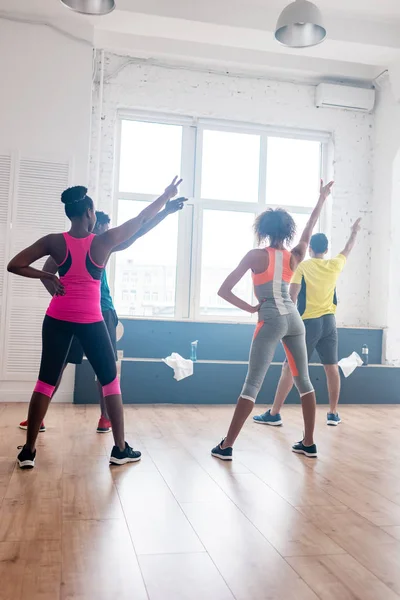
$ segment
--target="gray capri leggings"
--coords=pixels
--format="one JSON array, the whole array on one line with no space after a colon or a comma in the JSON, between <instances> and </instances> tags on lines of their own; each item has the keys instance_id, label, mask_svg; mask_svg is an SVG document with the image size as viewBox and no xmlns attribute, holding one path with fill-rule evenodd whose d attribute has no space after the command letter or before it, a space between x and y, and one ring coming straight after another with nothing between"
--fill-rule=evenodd
<instances>
[{"instance_id":1,"label":"gray capri leggings","mask_svg":"<svg viewBox=\"0 0 400 600\"><path fill-rule=\"evenodd\" d=\"M309 376L307 352L305 338L305 328L302 320L297 310L285 315L281 315L261 321L257 325L251 346L248 371L241 395L242 398L255 402L269 367L273 359L278 342L282 341L296 387L302 396L314 391Z\"/></svg>"}]
</instances>

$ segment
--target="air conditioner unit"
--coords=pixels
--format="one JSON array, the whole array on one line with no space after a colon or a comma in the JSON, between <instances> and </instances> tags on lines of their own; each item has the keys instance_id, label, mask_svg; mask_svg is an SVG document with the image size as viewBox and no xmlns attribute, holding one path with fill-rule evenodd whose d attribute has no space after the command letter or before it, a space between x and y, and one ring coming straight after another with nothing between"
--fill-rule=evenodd
<instances>
[{"instance_id":1,"label":"air conditioner unit","mask_svg":"<svg viewBox=\"0 0 400 600\"><path fill-rule=\"evenodd\" d=\"M355 87L345 86L333 84L321 83L316 88L316 93L315 102L317 107L336 108L365 112L372 112L375 101L375 90Z\"/></svg>"}]
</instances>

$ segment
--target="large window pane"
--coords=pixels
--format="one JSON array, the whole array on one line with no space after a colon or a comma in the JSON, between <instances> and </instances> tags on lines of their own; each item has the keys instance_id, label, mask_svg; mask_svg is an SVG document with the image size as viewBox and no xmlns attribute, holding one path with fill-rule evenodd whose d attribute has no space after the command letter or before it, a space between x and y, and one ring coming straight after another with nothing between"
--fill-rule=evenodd
<instances>
[{"instance_id":1,"label":"large window pane","mask_svg":"<svg viewBox=\"0 0 400 600\"><path fill-rule=\"evenodd\" d=\"M171 181L174 176L180 174L181 168L182 126L174 125L123 120L121 124L121 141L120 164L119 191L126 192L149 194L161 194L165 188Z\"/></svg>"},{"instance_id":2,"label":"large window pane","mask_svg":"<svg viewBox=\"0 0 400 600\"><path fill-rule=\"evenodd\" d=\"M203 134L202 166L201 183L201 195L202 199L226 200L246 202L258 202L259 172L260 137L255 135L232 132L205 130Z\"/></svg>"},{"instance_id":3,"label":"large window pane","mask_svg":"<svg viewBox=\"0 0 400 600\"><path fill-rule=\"evenodd\" d=\"M120 316L174 317L175 311L176 267L177 253L178 225L178 213L169 216L153 230L137 240L129 249L116 253L115 293L114 298L116 309ZM138 214L148 204L143 202L120 200L118 204L118 225Z\"/></svg>"},{"instance_id":4,"label":"large window pane","mask_svg":"<svg viewBox=\"0 0 400 600\"><path fill-rule=\"evenodd\" d=\"M312 207L317 202L320 182L320 142L297 139L279 138L269 137L268 141L267 160L267 204L283 206L297 206Z\"/></svg>"},{"instance_id":5,"label":"large window pane","mask_svg":"<svg viewBox=\"0 0 400 600\"><path fill-rule=\"evenodd\" d=\"M247 314L234 307L220 298L217 294L219 288L226 277L237 265L242 258L253 246L254 238L252 228L255 216L251 213L213 210L205 210L203 214L202 263L201 275L200 312L203 316L216 316L227 317L239 315L245 318ZM249 303L252 303L252 283L250 273L247 273L234 289L235 294Z\"/></svg>"}]
</instances>

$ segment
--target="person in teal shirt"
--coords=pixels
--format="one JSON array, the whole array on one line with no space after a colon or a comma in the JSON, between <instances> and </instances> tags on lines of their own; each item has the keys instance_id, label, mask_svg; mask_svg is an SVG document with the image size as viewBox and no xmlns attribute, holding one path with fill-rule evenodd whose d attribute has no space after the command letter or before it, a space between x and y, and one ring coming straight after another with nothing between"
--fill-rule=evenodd
<instances>
[{"instance_id":1,"label":"person in teal shirt","mask_svg":"<svg viewBox=\"0 0 400 600\"><path fill-rule=\"evenodd\" d=\"M118 360L116 332L118 323L118 316L115 310L107 278L106 270L104 269L101 281L101 307L103 318L107 327L112 345L114 350L116 362ZM121 251L129 247L139 238L147 233L161 222L169 215L183 209L185 198L178 198L173 200L169 200L164 209L157 214L154 218L147 223L133 236L123 244L114 249L114 251ZM111 431L111 426L102 393L101 385L98 383L101 413L97 428L97 433L106 433ZM83 350L78 340L73 338L67 358L64 366L64 370L68 363L73 364L81 364L83 359ZM96 211L96 216L97 220L93 233L100 235L109 229L110 219L109 215L101 211ZM53 259L49 256L42 270L55 274L58 268ZM43 280L42 282L51 295L53 292L50 286L48 280ZM28 420L24 420L18 425L22 429L27 429ZM54 391L53 397L57 391L62 379L62 374ZM40 428L41 433L46 430L44 421Z\"/></svg>"}]
</instances>

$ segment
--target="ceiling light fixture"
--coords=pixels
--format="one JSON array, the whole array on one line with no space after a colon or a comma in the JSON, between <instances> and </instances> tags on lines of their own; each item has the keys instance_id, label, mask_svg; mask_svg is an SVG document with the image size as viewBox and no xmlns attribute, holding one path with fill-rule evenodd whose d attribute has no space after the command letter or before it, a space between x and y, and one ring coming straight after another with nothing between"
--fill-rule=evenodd
<instances>
[{"instance_id":1,"label":"ceiling light fixture","mask_svg":"<svg viewBox=\"0 0 400 600\"><path fill-rule=\"evenodd\" d=\"M303 48L313 46L322 42L325 38L327 33L323 23L322 15L318 7L308 0L296 0L283 9L278 19L275 32L275 39L283 45L292 48Z\"/></svg>"},{"instance_id":2,"label":"ceiling light fixture","mask_svg":"<svg viewBox=\"0 0 400 600\"><path fill-rule=\"evenodd\" d=\"M108 14L114 10L116 6L115 0L61 0L61 3L68 8L74 11L82 14L99 16Z\"/></svg>"}]
</instances>

